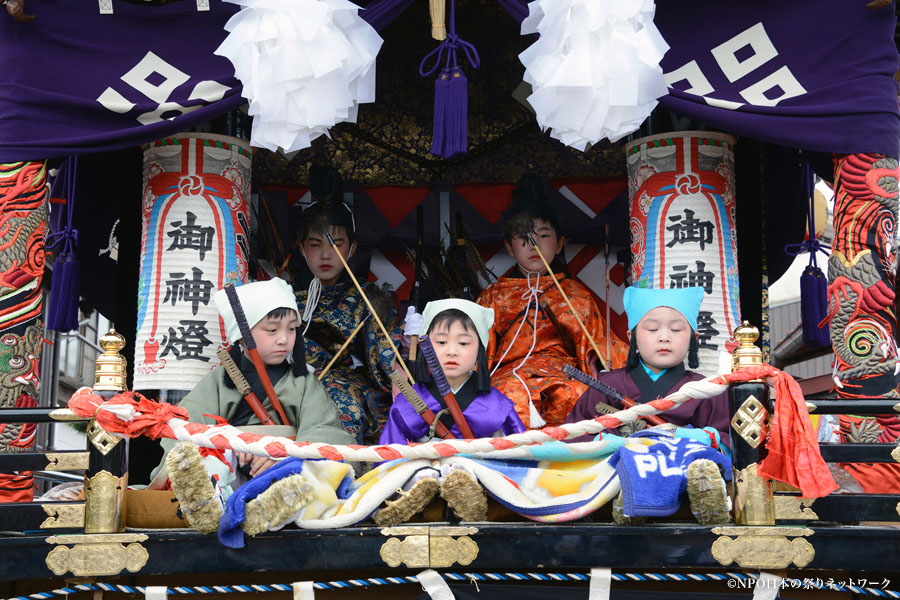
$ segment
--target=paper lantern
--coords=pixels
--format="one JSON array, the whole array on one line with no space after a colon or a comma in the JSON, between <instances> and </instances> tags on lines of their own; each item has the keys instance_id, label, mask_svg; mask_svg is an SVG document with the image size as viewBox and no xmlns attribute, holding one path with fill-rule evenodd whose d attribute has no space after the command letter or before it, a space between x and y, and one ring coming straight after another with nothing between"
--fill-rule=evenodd
<instances>
[{"instance_id":1,"label":"paper lantern","mask_svg":"<svg viewBox=\"0 0 900 600\"><path fill-rule=\"evenodd\" d=\"M213 294L227 283L239 285L246 281L249 231L248 204L251 162L246 142L235 138L205 134L180 134L145 146L142 216L142 249L140 270L134 389L192 389L201 378L218 364L216 350L227 343L225 328L212 301Z\"/></svg>"},{"instance_id":2,"label":"paper lantern","mask_svg":"<svg viewBox=\"0 0 900 600\"><path fill-rule=\"evenodd\" d=\"M629 184L632 261L632 284L640 287L661 288L704 287L705 295L698 321L700 341L700 372L709 375L716 373L719 352L728 351L726 345L733 343L732 333L740 321L735 219L733 148L734 140L731 136L712 132L679 132L642 138L626 145Z\"/></svg>"}]
</instances>

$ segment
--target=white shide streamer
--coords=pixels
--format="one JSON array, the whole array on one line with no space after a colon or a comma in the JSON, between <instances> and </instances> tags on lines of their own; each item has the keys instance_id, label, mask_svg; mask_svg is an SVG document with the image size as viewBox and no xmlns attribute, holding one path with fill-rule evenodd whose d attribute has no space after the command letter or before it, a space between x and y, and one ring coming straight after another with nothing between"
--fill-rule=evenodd
<instances>
[{"instance_id":1,"label":"white shide streamer","mask_svg":"<svg viewBox=\"0 0 900 600\"><path fill-rule=\"evenodd\" d=\"M215 52L231 61L237 78L243 83L243 95L249 102L249 113L253 118L251 145L275 151L280 147L289 153L308 147L312 141L340 122L356 122L358 104L375 101L375 60L383 40L375 30L358 15L359 7L348 0L226 0L242 7L224 26L229 34Z\"/></svg>"},{"instance_id":2,"label":"white shide streamer","mask_svg":"<svg viewBox=\"0 0 900 600\"><path fill-rule=\"evenodd\" d=\"M528 101L536 113L538 123L543 130L551 129L551 136L565 144L583 151L604 138L614 142L637 129L667 92L660 61L669 47L653 23L655 9L654 0L533 0L529 5L529 14L521 23L521 35L537 33L541 36L518 57L526 69L523 79L533 87Z\"/></svg>"}]
</instances>

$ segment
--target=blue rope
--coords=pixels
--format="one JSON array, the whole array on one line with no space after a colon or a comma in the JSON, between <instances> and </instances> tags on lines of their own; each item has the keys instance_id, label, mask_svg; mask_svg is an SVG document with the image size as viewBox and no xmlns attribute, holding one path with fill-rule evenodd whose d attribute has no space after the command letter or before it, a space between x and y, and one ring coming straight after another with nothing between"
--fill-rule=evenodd
<instances>
[{"instance_id":1,"label":"blue rope","mask_svg":"<svg viewBox=\"0 0 900 600\"><path fill-rule=\"evenodd\" d=\"M450 582L523 581L586 582L591 579L588 573L528 573L506 572L466 573L447 572L440 575ZM743 582L742 589L752 587L747 580L756 580L758 576L735 572L723 573L690 573L686 574L645 572L641 573L612 573L612 579L619 582L671 581L676 582L719 582L738 579ZM781 586L786 589L815 589L847 592L884 598L900 599L900 592L872 587L863 587L844 582L809 578L801 579L785 578ZM294 588L289 584L249 584L224 586L167 586L167 595L213 594L243 592L290 592ZM90 584L79 584L24 596L11 597L5 600L48 600L54 597L97 590L127 593L133 595L146 593L146 586L131 586L98 582ZM331 590L377 586L409 584L418 584L417 576L408 576L341 580L312 583L315 590Z\"/></svg>"}]
</instances>

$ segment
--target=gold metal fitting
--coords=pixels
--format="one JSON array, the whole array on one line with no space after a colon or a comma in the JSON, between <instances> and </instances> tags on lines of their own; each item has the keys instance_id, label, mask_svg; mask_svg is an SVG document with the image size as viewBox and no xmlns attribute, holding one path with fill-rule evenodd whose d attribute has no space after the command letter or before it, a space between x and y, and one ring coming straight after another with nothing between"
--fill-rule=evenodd
<instances>
[{"instance_id":1,"label":"gold metal fitting","mask_svg":"<svg viewBox=\"0 0 900 600\"><path fill-rule=\"evenodd\" d=\"M762 356L762 351L754 345L760 334L758 329L747 321L743 321L741 325L735 329L734 336L740 344L733 354L733 359L732 366L735 371L745 366L755 365L759 365L763 363Z\"/></svg>"},{"instance_id":2,"label":"gold metal fitting","mask_svg":"<svg viewBox=\"0 0 900 600\"><path fill-rule=\"evenodd\" d=\"M104 352L97 358L93 391L109 391L122 392L126 390L126 359L119 353L125 345L125 338L111 327L109 332L101 336L98 343Z\"/></svg>"}]
</instances>

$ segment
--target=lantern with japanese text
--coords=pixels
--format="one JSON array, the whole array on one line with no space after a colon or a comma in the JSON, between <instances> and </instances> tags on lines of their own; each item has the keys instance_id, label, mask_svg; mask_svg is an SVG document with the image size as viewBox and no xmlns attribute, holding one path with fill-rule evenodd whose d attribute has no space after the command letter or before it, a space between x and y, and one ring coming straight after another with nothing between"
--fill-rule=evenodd
<instances>
[{"instance_id":1,"label":"lantern with japanese text","mask_svg":"<svg viewBox=\"0 0 900 600\"><path fill-rule=\"evenodd\" d=\"M228 283L239 285L246 281L249 231L248 206L251 160L245 141L231 137L191 133L160 140L145 146L142 216L142 247L139 286L134 389L190 389L218 363L215 350L227 343L225 328L212 301L213 293Z\"/></svg>"},{"instance_id":2,"label":"lantern with japanese text","mask_svg":"<svg viewBox=\"0 0 900 600\"><path fill-rule=\"evenodd\" d=\"M734 139L728 135L712 132L677 132L638 139L626 145L630 207L630 220L632 259L632 286L652 288L704 287L705 295L698 320L700 348L700 372L709 375L716 373L719 353L732 343L732 332L740 324L738 276L736 246L733 149Z\"/></svg>"}]
</instances>

